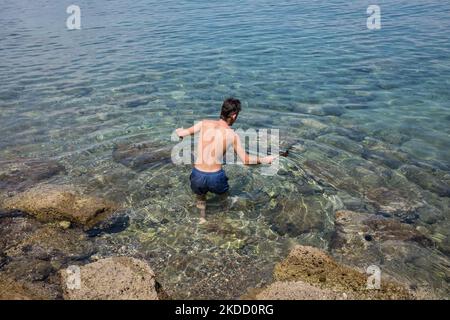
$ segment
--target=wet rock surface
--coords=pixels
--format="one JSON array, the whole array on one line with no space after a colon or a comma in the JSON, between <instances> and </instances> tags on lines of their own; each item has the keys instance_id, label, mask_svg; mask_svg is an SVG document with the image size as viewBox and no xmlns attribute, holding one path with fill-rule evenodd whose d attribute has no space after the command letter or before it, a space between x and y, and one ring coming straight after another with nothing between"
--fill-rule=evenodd
<instances>
[{"instance_id":1,"label":"wet rock surface","mask_svg":"<svg viewBox=\"0 0 450 320\"><path fill-rule=\"evenodd\" d=\"M30 160L21 162L8 166L3 171L0 171L0 191L15 192L19 192L29 188L42 181L48 180L54 176L65 172L64 166L55 161L49 161Z\"/></svg>"},{"instance_id":2,"label":"wet rock surface","mask_svg":"<svg viewBox=\"0 0 450 320\"><path fill-rule=\"evenodd\" d=\"M95 251L93 244L88 239L85 233L80 229L72 229L64 230L52 225L42 225L27 237L24 238L16 245L4 251L11 259L34 259L46 261L51 261L58 264L64 265L71 261L83 261L90 257Z\"/></svg>"},{"instance_id":3,"label":"wet rock surface","mask_svg":"<svg viewBox=\"0 0 450 320\"><path fill-rule=\"evenodd\" d=\"M380 214L383 214L387 216L398 216L403 222L412 223L419 218L419 217L416 211L424 204L417 200L413 199L410 194L402 194L402 190L397 189L380 187L380 188L371 189L366 195L367 199L373 204Z\"/></svg>"},{"instance_id":4,"label":"wet rock surface","mask_svg":"<svg viewBox=\"0 0 450 320\"><path fill-rule=\"evenodd\" d=\"M58 220L67 220L88 227L92 226L117 210L118 206L113 202L92 196L84 195L73 186L63 185L39 185L10 198L6 198L3 202L3 206L4 210L18 210L29 213L42 221L47 222Z\"/></svg>"},{"instance_id":5,"label":"wet rock surface","mask_svg":"<svg viewBox=\"0 0 450 320\"><path fill-rule=\"evenodd\" d=\"M442 197L450 197L450 175L445 173L441 171L435 170L431 174L415 166L403 166L400 170L409 180L423 188L437 194Z\"/></svg>"},{"instance_id":6,"label":"wet rock surface","mask_svg":"<svg viewBox=\"0 0 450 320\"><path fill-rule=\"evenodd\" d=\"M50 286L45 283L40 282L34 283L17 280L12 277L7 276L3 274L0 274L0 300L52 300L60 298L60 293L58 293L58 289L54 286Z\"/></svg>"},{"instance_id":7,"label":"wet rock surface","mask_svg":"<svg viewBox=\"0 0 450 320\"><path fill-rule=\"evenodd\" d=\"M434 292L438 295L444 296L448 293L445 288L440 287L439 283L447 278L449 273L449 261L445 254L445 250L440 248L439 237L434 236L431 230L423 226L414 226L403 222L399 219L391 218L360 212L341 210L336 212L335 231L330 246L332 255L344 262L353 265L363 266L376 265L389 274L395 274L397 278L416 287L429 291L431 287L440 288ZM425 268L427 259L433 259L435 267L432 272Z\"/></svg>"},{"instance_id":8,"label":"wet rock surface","mask_svg":"<svg viewBox=\"0 0 450 320\"><path fill-rule=\"evenodd\" d=\"M128 227L130 222L130 218L126 211L118 211L113 213L104 219L96 223L90 228L85 232L91 237L97 236L105 233L116 233L120 232L124 230Z\"/></svg>"},{"instance_id":9,"label":"wet rock surface","mask_svg":"<svg viewBox=\"0 0 450 320\"><path fill-rule=\"evenodd\" d=\"M90 257L95 251L94 247L82 230L77 229L62 230L58 225L45 224L27 215L15 213L17 214L0 215L0 250L2 263L0 267L0 297L4 299L62 299L62 293L57 272L60 268L73 263L80 263Z\"/></svg>"},{"instance_id":10,"label":"wet rock surface","mask_svg":"<svg viewBox=\"0 0 450 320\"><path fill-rule=\"evenodd\" d=\"M139 172L159 165L171 163L171 154L172 146L163 145L156 143L152 143L142 143L128 144L124 143L115 145L112 155L113 160L124 165L125 166Z\"/></svg>"},{"instance_id":11,"label":"wet rock surface","mask_svg":"<svg viewBox=\"0 0 450 320\"><path fill-rule=\"evenodd\" d=\"M146 262L132 258L124 257L111 257L87 264L80 268L81 281L80 282L80 287L73 288L67 285L69 273L65 270L60 271L61 279L61 283L64 290L64 299L71 300L158 300L156 288L155 274Z\"/></svg>"},{"instance_id":12,"label":"wet rock surface","mask_svg":"<svg viewBox=\"0 0 450 320\"><path fill-rule=\"evenodd\" d=\"M257 300L337 300L354 299L354 295L351 293L344 293L327 289L322 289L302 281L276 281L260 292L254 297Z\"/></svg>"},{"instance_id":13,"label":"wet rock surface","mask_svg":"<svg viewBox=\"0 0 450 320\"><path fill-rule=\"evenodd\" d=\"M336 211L335 232L333 238L332 248L338 249L342 249L351 251L360 248L367 250L370 245L375 245L379 242L390 240L405 241L412 241L424 246L433 246L433 241L425 235L409 224L402 223L396 219L345 210Z\"/></svg>"},{"instance_id":14,"label":"wet rock surface","mask_svg":"<svg viewBox=\"0 0 450 320\"><path fill-rule=\"evenodd\" d=\"M300 281L326 291L322 291L324 295L330 295L332 291L344 297L344 293L351 299L413 299L412 295L406 288L399 284L394 282L382 279L380 290L367 290L367 275L357 270L344 265L337 262L324 252L313 247L301 246L295 246L286 258L275 266L274 273L274 277L276 281ZM291 290L301 289L294 285Z\"/></svg>"},{"instance_id":15,"label":"wet rock surface","mask_svg":"<svg viewBox=\"0 0 450 320\"><path fill-rule=\"evenodd\" d=\"M167 298L160 285L156 282L154 274L146 262L128 257L116 257L103 259L90 264L91 259L97 260L95 254L102 240L90 236L80 228L58 222L44 223L22 212L13 212L0 212L0 299L52 299L158 299L158 295ZM70 266L79 266L82 271L82 286L80 290L71 290L67 286L67 275L66 268ZM123 216L118 215L105 225L111 227L114 221L119 220L123 224ZM97 230L112 231L103 226L97 226Z\"/></svg>"},{"instance_id":16,"label":"wet rock surface","mask_svg":"<svg viewBox=\"0 0 450 320\"><path fill-rule=\"evenodd\" d=\"M307 196L303 196L301 201L298 201L286 199L276 199L277 204L274 210L274 215L271 220L272 230L273 230L281 235L288 235L294 237L298 236L304 233L313 232L320 232L327 229L326 226L328 217L332 215L333 207L327 200L322 197Z\"/></svg>"}]
</instances>

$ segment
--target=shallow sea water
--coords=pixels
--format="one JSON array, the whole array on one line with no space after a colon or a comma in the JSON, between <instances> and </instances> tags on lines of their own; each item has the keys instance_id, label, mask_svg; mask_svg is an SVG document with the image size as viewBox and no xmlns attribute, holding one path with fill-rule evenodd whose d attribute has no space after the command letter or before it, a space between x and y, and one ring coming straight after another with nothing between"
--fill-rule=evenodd
<instances>
[{"instance_id":1,"label":"shallow sea water","mask_svg":"<svg viewBox=\"0 0 450 320\"><path fill-rule=\"evenodd\" d=\"M439 1L378 1L382 11L382 28L378 31L367 30L366 24L368 1L252 1L77 1L82 13L81 30L68 31L65 27L66 5L52 1L3 0L0 18L0 172L13 171L15 162L29 159L54 160L65 166L66 172L51 179L52 183L68 183L83 186L87 192L120 202L132 219L128 229L120 233L101 236L99 250L102 255L125 254L147 259L159 276L159 280L174 298L236 298L251 288L270 282L273 265L285 256L294 243L307 244L330 250L336 210L347 209L387 216L426 230L435 243L433 247L398 245L398 251L382 247L379 256L335 257L362 268L375 263L389 274L430 288L448 298L450 215L449 211L450 153L450 3ZM177 127L192 125L198 119L216 117L223 99L229 96L239 97L243 103L243 110L236 124L237 128L280 128L282 148L291 147L289 157L281 159L279 173L274 177L261 176L258 168L226 165L231 185L231 207L224 211L212 196L209 201L207 226L199 226L189 186L189 166L174 166L166 159L164 146L171 146L170 134ZM383 199L372 194L383 187L398 210L379 209ZM154 153L154 159L140 162L136 159ZM130 150L131 160L123 158L120 150Z\"/></svg>"}]
</instances>

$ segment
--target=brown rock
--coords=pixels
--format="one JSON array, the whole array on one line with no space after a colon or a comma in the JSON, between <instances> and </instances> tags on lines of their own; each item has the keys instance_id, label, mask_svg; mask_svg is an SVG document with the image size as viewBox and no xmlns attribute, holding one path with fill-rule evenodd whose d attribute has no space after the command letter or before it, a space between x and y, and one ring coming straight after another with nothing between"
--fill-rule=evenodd
<instances>
[{"instance_id":1,"label":"brown rock","mask_svg":"<svg viewBox=\"0 0 450 320\"><path fill-rule=\"evenodd\" d=\"M68 284L68 274L67 269L60 271L64 299L73 300L158 300L156 288L155 274L146 262L132 258L126 257L113 257L100 260L96 262L80 267L80 288L74 288Z\"/></svg>"},{"instance_id":2,"label":"brown rock","mask_svg":"<svg viewBox=\"0 0 450 320\"><path fill-rule=\"evenodd\" d=\"M273 283L256 295L255 299L260 300L342 300L351 298L346 294L326 289L322 289L301 281L292 281L288 282L278 281Z\"/></svg>"},{"instance_id":3,"label":"brown rock","mask_svg":"<svg viewBox=\"0 0 450 320\"><path fill-rule=\"evenodd\" d=\"M335 292L346 293L349 297L357 299L413 299L412 295L402 286L393 282L381 280L381 288L378 290L367 290L367 281L368 275L344 265L338 263L324 252L316 248L304 246L295 246L286 259L276 265L274 272L274 276L277 281L301 281L318 288Z\"/></svg>"},{"instance_id":4,"label":"brown rock","mask_svg":"<svg viewBox=\"0 0 450 320\"><path fill-rule=\"evenodd\" d=\"M25 282L0 274L0 300L51 300L59 298L55 294L55 290L46 284L41 282Z\"/></svg>"},{"instance_id":5,"label":"brown rock","mask_svg":"<svg viewBox=\"0 0 450 320\"><path fill-rule=\"evenodd\" d=\"M113 160L139 172L147 169L153 166L158 165L171 163L171 151L173 147L152 142L129 144L124 143L116 145L112 154Z\"/></svg>"},{"instance_id":6,"label":"brown rock","mask_svg":"<svg viewBox=\"0 0 450 320\"><path fill-rule=\"evenodd\" d=\"M366 195L369 202L372 203L377 210L383 213L396 216L402 219L402 221L410 223L414 221L418 218L416 211L425 204L415 199L421 199L411 189L410 194L406 194L406 191L398 189L391 189L383 187L379 188L369 189Z\"/></svg>"},{"instance_id":7,"label":"brown rock","mask_svg":"<svg viewBox=\"0 0 450 320\"><path fill-rule=\"evenodd\" d=\"M18 210L26 212L34 216L41 221L47 222L57 220L67 220L71 222L89 227L100 221L118 209L118 206L112 202L92 196L81 195L79 191L74 189L74 187L65 185L40 185L30 189L13 197L5 199L3 203L3 208L7 210Z\"/></svg>"},{"instance_id":8,"label":"brown rock","mask_svg":"<svg viewBox=\"0 0 450 320\"><path fill-rule=\"evenodd\" d=\"M54 161L25 160L25 161L19 163L9 170L2 173L0 173L0 191L4 190L9 191L22 191L40 182L48 179L65 171L65 168L60 164Z\"/></svg>"},{"instance_id":9,"label":"brown rock","mask_svg":"<svg viewBox=\"0 0 450 320\"><path fill-rule=\"evenodd\" d=\"M48 225L44 225L29 235L24 234L22 239L18 241L16 245L9 248L4 252L10 257L17 258L26 256L31 259L44 260L50 259L64 263L74 260L86 259L93 254L94 250L93 244L89 241L85 233L79 229L74 229L62 230L56 227Z\"/></svg>"},{"instance_id":10,"label":"brown rock","mask_svg":"<svg viewBox=\"0 0 450 320\"><path fill-rule=\"evenodd\" d=\"M313 231L319 232L326 229L329 219L328 217L333 215L333 208L331 203L325 198L321 196L303 196L300 201L288 199L280 199L275 210L277 212L271 220L272 229L282 235L287 234L294 237L306 233Z\"/></svg>"},{"instance_id":11,"label":"brown rock","mask_svg":"<svg viewBox=\"0 0 450 320\"><path fill-rule=\"evenodd\" d=\"M410 224L402 223L394 219L388 219L378 216L372 216L363 222L369 229L370 235L376 240L384 241L389 240L412 241L419 243L425 246L430 246L434 243Z\"/></svg>"},{"instance_id":12,"label":"brown rock","mask_svg":"<svg viewBox=\"0 0 450 320\"><path fill-rule=\"evenodd\" d=\"M410 224L403 223L393 218L385 218L381 216L370 215L353 211L345 210L340 210L335 213L335 234L333 240L333 248L341 248L347 246L353 251L356 247L367 248L371 242L375 242L392 240L405 241L411 241L419 243L425 246L430 246L433 242Z\"/></svg>"}]
</instances>

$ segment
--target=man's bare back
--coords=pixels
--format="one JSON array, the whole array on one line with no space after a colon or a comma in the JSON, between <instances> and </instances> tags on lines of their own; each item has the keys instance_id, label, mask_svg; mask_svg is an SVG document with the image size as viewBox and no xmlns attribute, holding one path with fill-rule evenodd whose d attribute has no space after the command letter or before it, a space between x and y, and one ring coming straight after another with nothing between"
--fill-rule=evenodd
<instances>
[{"instance_id":1,"label":"man's bare back","mask_svg":"<svg viewBox=\"0 0 450 320\"><path fill-rule=\"evenodd\" d=\"M203 172L216 172L222 169L223 158L229 147L232 145L234 150L245 165L266 163L269 164L274 160L272 156L263 157L263 158L247 154L241 142L239 137L225 120L219 119L221 120L202 120L192 127L188 129L177 129L178 136L182 137L195 134L199 134L199 138L194 167Z\"/></svg>"},{"instance_id":2,"label":"man's bare back","mask_svg":"<svg viewBox=\"0 0 450 320\"><path fill-rule=\"evenodd\" d=\"M234 132L224 120L202 120L199 133L199 139L197 148L196 159L194 167L203 172L216 172L222 169L223 158L228 148L232 143L235 136Z\"/></svg>"}]
</instances>

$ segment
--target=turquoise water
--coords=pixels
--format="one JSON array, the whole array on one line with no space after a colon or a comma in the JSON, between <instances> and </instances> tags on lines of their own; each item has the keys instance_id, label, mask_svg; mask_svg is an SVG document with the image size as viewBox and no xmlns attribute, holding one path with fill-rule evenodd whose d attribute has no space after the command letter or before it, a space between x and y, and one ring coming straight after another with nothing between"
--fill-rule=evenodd
<instances>
[{"instance_id":1,"label":"turquoise water","mask_svg":"<svg viewBox=\"0 0 450 320\"><path fill-rule=\"evenodd\" d=\"M73 2L2 0L0 18L0 172L11 172L22 160L56 161L65 167L65 173L51 177L50 182L75 184L84 187L86 191L122 203L132 218L131 226L122 233L102 236L100 250L103 255L122 254L138 256L147 259L160 276L160 280L175 297L237 297L247 289L270 281L273 264L281 259L293 243L311 244L331 251L335 210L352 209L372 215L382 214L420 228L435 242L432 247L398 245L399 252L381 252L379 256L337 257L361 267L376 263L389 273L448 296L449 267L450 97L450 3L439 1L378 1L382 14L382 30L372 31L366 28L366 10L372 1L240 1L75 1L81 8L81 30L68 31L65 26L66 7ZM161 146L170 145L170 134L176 127L189 126L197 119L217 116L222 99L235 95L244 103L236 128L280 128L282 147L291 147L290 157L281 160L281 169L276 177L262 177L257 169L230 166L226 169L230 177L233 207L225 212L211 200L207 227L198 227L188 183L189 167L171 165L160 152ZM131 158L150 153L157 153L153 160L142 163L124 160L119 151L131 149ZM381 188L388 193L392 209L385 209L383 199L374 195ZM133 149L134 144L144 144L143 151Z\"/></svg>"}]
</instances>

